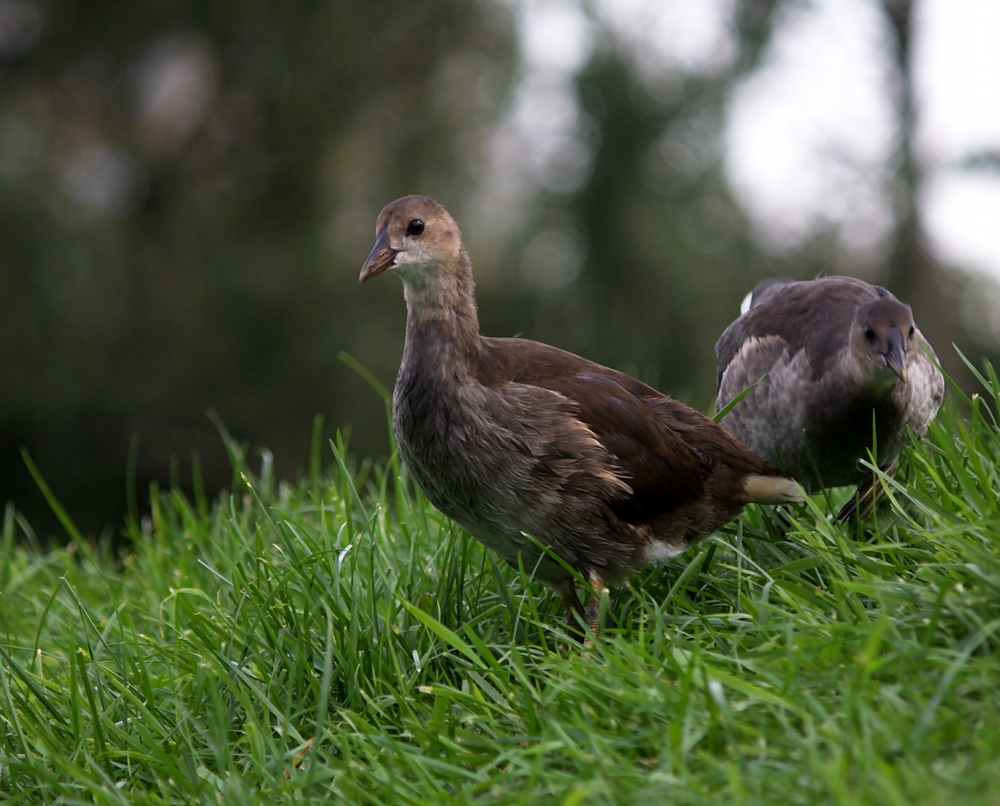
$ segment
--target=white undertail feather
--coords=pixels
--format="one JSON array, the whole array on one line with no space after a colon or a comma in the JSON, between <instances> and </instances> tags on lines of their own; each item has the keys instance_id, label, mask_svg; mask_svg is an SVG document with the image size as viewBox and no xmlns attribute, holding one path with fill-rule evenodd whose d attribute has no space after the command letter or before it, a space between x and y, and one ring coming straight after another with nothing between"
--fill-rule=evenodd
<instances>
[{"instance_id":1,"label":"white undertail feather","mask_svg":"<svg viewBox=\"0 0 1000 806\"><path fill-rule=\"evenodd\" d=\"M744 485L744 495L748 503L772 504L787 503L800 503L804 501L803 493L799 484L792 479L779 476L768 476L752 474L746 477Z\"/></svg>"},{"instance_id":2,"label":"white undertail feather","mask_svg":"<svg viewBox=\"0 0 1000 806\"><path fill-rule=\"evenodd\" d=\"M645 547L644 558L647 563L664 563L682 553L686 548L682 545L680 546L671 544L661 540L654 539Z\"/></svg>"}]
</instances>

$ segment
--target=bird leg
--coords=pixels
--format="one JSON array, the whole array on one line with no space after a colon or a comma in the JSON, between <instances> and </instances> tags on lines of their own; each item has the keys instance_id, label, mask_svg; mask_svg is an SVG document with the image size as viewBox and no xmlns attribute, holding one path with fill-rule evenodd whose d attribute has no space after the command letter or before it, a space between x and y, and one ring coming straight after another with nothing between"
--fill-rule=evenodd
<instances>
[{"instance_id":1,"label":"bird leg","mask_svg":"<svg viewBox=\"0 0 1000 806\"><path fill-rule=\"evenodd\" d=\"M599 639L603 625L601 618L601 606L602 598L606 601L608 590L598 572L591 571L588 575L589 585L594 592L585 608L577 595L573 582L566 582L553 586L556 592L560 597L563 604L565 613L564 620L567 627L578 634L589 628L595 639ZM585 645L591 645L590 639L586 640ZM605 603L605 613L608 608Z\"/></svg>"},{"instance_id":2,"label":"bird leg","mask_svg":"<svg viewBox=\"0 0 1000 806\"><path fill-rule=\"evenodd\" d=\"M875 508L879 500L884 494L883 488L878 479L873 477L858 486L853 496L842 508L838 514L837 519L841 524L866 518ZM893 479L897 469L895 461L878 469Z\"/></svg>"},{"instance_id":3,"label":"bird leg","mask_svg":"<svg viewBox=\"0 0 1000 806\"><path fill-rule=\"evenodd\" d=\"M592 570L589 574L589 580L593 593L585 609L585 616L586 626L592 631L595 640L599 639L603 626L603 620L601 616L601 607L602 599L607 603L608 590L599 574ZM608 607L605 603L605 613Z\"/></svg>"},{"instance_id":4,"label":"bird leg","mask_svg":"<svg viewBox=\"0 0 1000 806\"><path fill-rule=\"evenodd\" d=\"M580 630L586 622L586 615L585 610L576 593L575 587L572 581L566 581L554 586L556 592L560 597L565 610L564 621L570 629Z\"/></svg>"}]
</instances>

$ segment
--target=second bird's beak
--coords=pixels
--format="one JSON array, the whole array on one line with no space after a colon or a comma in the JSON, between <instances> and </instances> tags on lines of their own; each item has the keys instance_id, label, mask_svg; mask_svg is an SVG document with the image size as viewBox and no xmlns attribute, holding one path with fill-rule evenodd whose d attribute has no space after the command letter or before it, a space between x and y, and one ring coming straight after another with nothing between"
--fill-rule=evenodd
<instances>
[{"instance_id":1,"label":"second bird's beak","mask_svg":"<svg viewBox=\"0 0 1000 806\"><path fill-rule=\"evenodd\" d=\"M889 333L889 349L885 356L886 364L902 382L906 382L906 366L902 338L900 332L896 327L891 327Z\"/></svg>"},{"instance_id":2,"label":"second bird's beak","mask_svg":"<svg viewBox=\"0 0 1000 806\"><path fill-rule=\"evenodd\" d=\"M363 265L358 281L362 283L368 279L379 274L392 267L398 250L393 249L389 244L388 227L384 227L378 233L374 247Z\"/></svg>"}]
</instances>

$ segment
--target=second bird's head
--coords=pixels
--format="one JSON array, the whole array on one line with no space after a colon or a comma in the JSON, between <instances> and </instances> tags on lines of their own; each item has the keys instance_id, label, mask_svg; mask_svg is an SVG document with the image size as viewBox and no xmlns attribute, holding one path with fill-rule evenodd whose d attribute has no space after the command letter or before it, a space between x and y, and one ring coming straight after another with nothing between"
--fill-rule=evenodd
<instances>
[{"instance_id":1,"label":"second bird's head","mask_svg":"<svg viewBox=\"0 0 1000 806\"><path fill-rule=\"evenodd\" d=\"M410 287L432 284L456 265L462 251L461 237L457 224L442 206L429 197L413 195L398 199L385 207L377 218L375 244L361 271L359 281L363 282L387 270L394 270Z\"/></svg>"},{"instance_id":2,"label":"second bird's head","mask_svg":"<svg viewBox=\"0 0 1000 806\"><path fill-rule=\"evenodd\" d=\"M917 353L916 330L910 307L893 298L880 298L861 307L854 318L850 335L851 348L860 365L866 370L870 380L875 386L887 388L893 385L896 380L906 381L908 366Z\"/></svg>"}]
</instances>

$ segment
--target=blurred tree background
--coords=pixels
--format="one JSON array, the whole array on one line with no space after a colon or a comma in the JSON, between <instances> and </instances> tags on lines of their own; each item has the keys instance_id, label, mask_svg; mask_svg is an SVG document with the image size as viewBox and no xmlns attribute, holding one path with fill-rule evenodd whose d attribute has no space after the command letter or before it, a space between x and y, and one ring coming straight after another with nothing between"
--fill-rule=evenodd
<instances>
[{"instance_id":1,"label":"blurred tree background","mask_svg":"<svg viewBox=\"0 0 1000 806\"><path fill-rule=\"evenodd\" d=\"M792 0L736 0L693 5L671 2L675 17L656 17L677 36L643 23L644 0L444 0L378 1L0 0L0 500L13 499L44 537L56 530L18 452L25 446L60 499L87 532L116 531L124 509L129 440L138 438L137 483L191 484L195 456L210 494L232 478L220 439L205 411L213 408L236 438L273 450L278 477L293 477L307 462L311 417L322 412L329 427L349 427L355 455L383 457L388 446L382 402L336 355L346 350L390 386L401 354L405 312L398 283L389 279L358 288L356 276L373 240L375 215L386 202L406 193L431 194L457 215L476 267L483 332L538 338L630 372L705 410L714 398L714 341L761 277L848 273L886 284L907 301L950 372L968 383L951 341L976 360L996 349L996 330L969 324L970 301L998 298L986 281L939 262L926 239L921 216L923 170L915 148L911 42L916 20L908 0L866 3L883 25L884 93L891 116L890 146L871 182L889 210L875 236L852 243L836 220L824 221L790 243L769 242L727 164L736 94L766 67L778 31L811 4ZM709 7L717 25L699 40L685 27ZM974 169L996 165L982 154L969 156Z\"/></svg>"}]
</instances>

